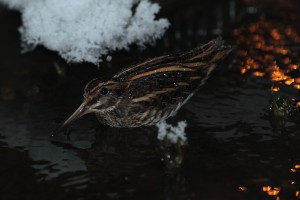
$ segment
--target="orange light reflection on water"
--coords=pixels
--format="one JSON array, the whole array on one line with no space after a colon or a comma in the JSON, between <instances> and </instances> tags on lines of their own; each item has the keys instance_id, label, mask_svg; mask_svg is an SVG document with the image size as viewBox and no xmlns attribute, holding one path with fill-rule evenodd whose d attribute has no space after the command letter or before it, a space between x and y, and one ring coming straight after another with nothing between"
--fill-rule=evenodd
<instances>
[{"instance_id":1,"label":"orange light reflection on water","mask_svg":"<svg viewBox=\"0 0 300 200\"><path fill-rule=\"evenodd\" d=\"M294 84L294 88L295 88L299 90L300 90L300 84L296 84L295 86Z\"/></svg>"},{"instance_id":2,"label":"orange light reflection on water","mask_svg":"<svg viewBox=\"0 0 300 200\"><path fill-rule=\"evenodd\" d=\"M290 66L289 64L289 69L294 70L298 69L299 68L298 65L292 64Z\"/></svg>"},{"instance_id":3,"label":"orange light reflection on water","mask_svg":"<svg viewBox=\"0 0 300 200\"><path fill-rule=\"evenodd\" d=\"M238 44L245 48L238 51L238 55L241 57L240 66L240 74L245 75L251 75L255 77L262 77L270 79L272 81L277 83L276 87L273 88L274 93L280 90L281 84L300 91L300 50L294 50L295 46L300 46L300 33L290 25L278 24L262 20L255 23L243 26L234 30L233 33L237 38L237 44ZM298 102L296 107L300 107L300 103Z\"/></svg>"},{"instance_id":4,"label":"orange light reflection on water","mask_svg":"<svg viewBox=\"0 0 300 200\"><path fill-rule=\"evenodd\" d=\"M270 196L274 196L278 195L281 189L280 187L274 187L274 188L270 186L263 186L263 191L265 192Z\"/></svg>"},{"instance_id":5,"label":"orange light reflection on water","mask_svg":"<svg viewBox=\"0 0 300 200\"><path fill-rule=\"evenodd\" d=\"M278 87L274 87L273 86L272 91L276 92L280 91L280 88Z\"/></svg>"},{"instance_id":6,"label":"orange light reflection on water","mask_svg":"<svg viewBox=\"0 0 300 200\"><path fill-rule=\"evenodd\" d=\"M300 43L300 34L296 29L289 25L261 20L255 23L249 24L236 29L233 32L237 39L237 44L241 47L238 51L238 56L240 56L240 74L246 76L250 76L258 78L265 78L275 83L272 89L275 93L281 90L283 85L293 90L299 90L296 92L300 92L300 53L299 49ZM262 186L263 192L277 200L280 200L281 187L268 186ZM297 173L300 171L300 163L290 168L292 172ZM295 97L291 99L296 103L296 106L300 108L300 99ZM300 194L298 187L294 194L298 198ZM239 187L239 190L246 191L247 188L243 187ZM295 188L295 182L291 181L292 188Z\"/></svg>"},{"instance_id":7,"label":"orange light reflection on water","mask_svg":"<svg viewBox=\"0 0 300 200\"><path fill-rule=\"evenodd\" d=\"M248 190L246 187L242 186L240 186L239 189L240 190L244 192Z\"/></svg>"},{"instance_id":8,"label":"orange light reflection on water","mask_svg":"<svg viewBox=\"0 0 300 200\"><path fill-rule=\"evenodd\" d=\"M256 71L252 73L254 74L253 75L258 77L262 77L266 75L265 74L264 72Z\"/></svg>"}]
</instances>

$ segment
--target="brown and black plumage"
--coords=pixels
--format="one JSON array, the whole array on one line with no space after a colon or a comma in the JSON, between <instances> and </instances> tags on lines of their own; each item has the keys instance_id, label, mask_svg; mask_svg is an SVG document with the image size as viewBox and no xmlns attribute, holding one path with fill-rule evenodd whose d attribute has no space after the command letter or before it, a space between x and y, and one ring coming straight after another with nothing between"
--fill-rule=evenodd
<instances>
[{"instance_id":1,"label":"brown and black plumage","mask_svg":"<svg viewBox=\"0 0 300 200\"><path fill-rule=\"evenodd\" d=\"M182 106L205 82L208 78L218 62L228 55L232 48L224 45L222 40L218 38L188 52L180 54L163 56L154 58L129 67L118 73L108 80L104 81L98 78L94 79L87 84L84 91L84 98L83 102L77 110L62 124L61 129L83 115L90 113L95 113L100 123L115 127L133 127L153 125L160 121L168 118Z\"/></svg>"}]
</instances>

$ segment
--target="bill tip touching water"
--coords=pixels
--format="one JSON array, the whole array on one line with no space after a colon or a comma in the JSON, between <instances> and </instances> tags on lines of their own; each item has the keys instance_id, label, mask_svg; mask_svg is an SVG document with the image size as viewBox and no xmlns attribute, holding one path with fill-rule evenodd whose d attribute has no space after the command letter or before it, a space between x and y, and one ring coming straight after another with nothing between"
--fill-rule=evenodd
<instances>
[{"instance_id":1,"label":"bill tip touching water","mask_svg":"<svg viewBox=\"0 0 300 200\"><path fill-rule=\"evenodd\" d=\"M89 113L95 113L100 123L114 127L134 127L154 125L162 120L164 120L171 116L195 94L209 77L211 73L215 68L217 63L224 59L231 52L231 47L224 45L224 41L220 38L216 38L205 44L195 48L189 51L173 55L167 55L154 58L128 67L114 75L112 78L105 80L98 78L91 80L86 86L84 90L84 98L82 103L76 111L54 131L52 135L54 135L82 116Z\"/></svg>"}]
</instances>

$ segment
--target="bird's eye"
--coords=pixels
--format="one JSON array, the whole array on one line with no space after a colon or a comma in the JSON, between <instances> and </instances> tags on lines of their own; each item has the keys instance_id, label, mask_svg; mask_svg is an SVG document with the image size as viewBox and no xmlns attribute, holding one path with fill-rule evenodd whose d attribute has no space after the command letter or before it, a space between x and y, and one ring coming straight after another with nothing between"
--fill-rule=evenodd
<instances>
[{"instance_id":1,"label":"bird's eye","mask_svg":"<svg viewBox=\"0 0 300 200\"><path fill-rule=\"evenodd\" d=\"M100 92L102 95L106 95L108 93L108 89L106 88L102 88Z\"/></svg>"}]
</instances>

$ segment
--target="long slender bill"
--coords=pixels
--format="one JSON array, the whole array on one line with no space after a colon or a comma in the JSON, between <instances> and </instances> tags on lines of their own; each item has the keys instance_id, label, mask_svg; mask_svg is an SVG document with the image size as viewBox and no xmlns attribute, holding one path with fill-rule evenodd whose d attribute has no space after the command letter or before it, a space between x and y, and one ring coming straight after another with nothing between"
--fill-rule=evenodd
<instances>
[{"instance_id":1,"label":"long slender bill","mask_svg":"<svg viewBox=\"0 0 300 200\"><path fill-rule=\"evenodd\" d=\"M73 114L66 120L57 128L55 129L51 135L51 136L55 136L57 134L67 126L82 116L88 113L89 113L88 107L86 106L86 102L83 102Z\"/></svg>"}]
</instances>

